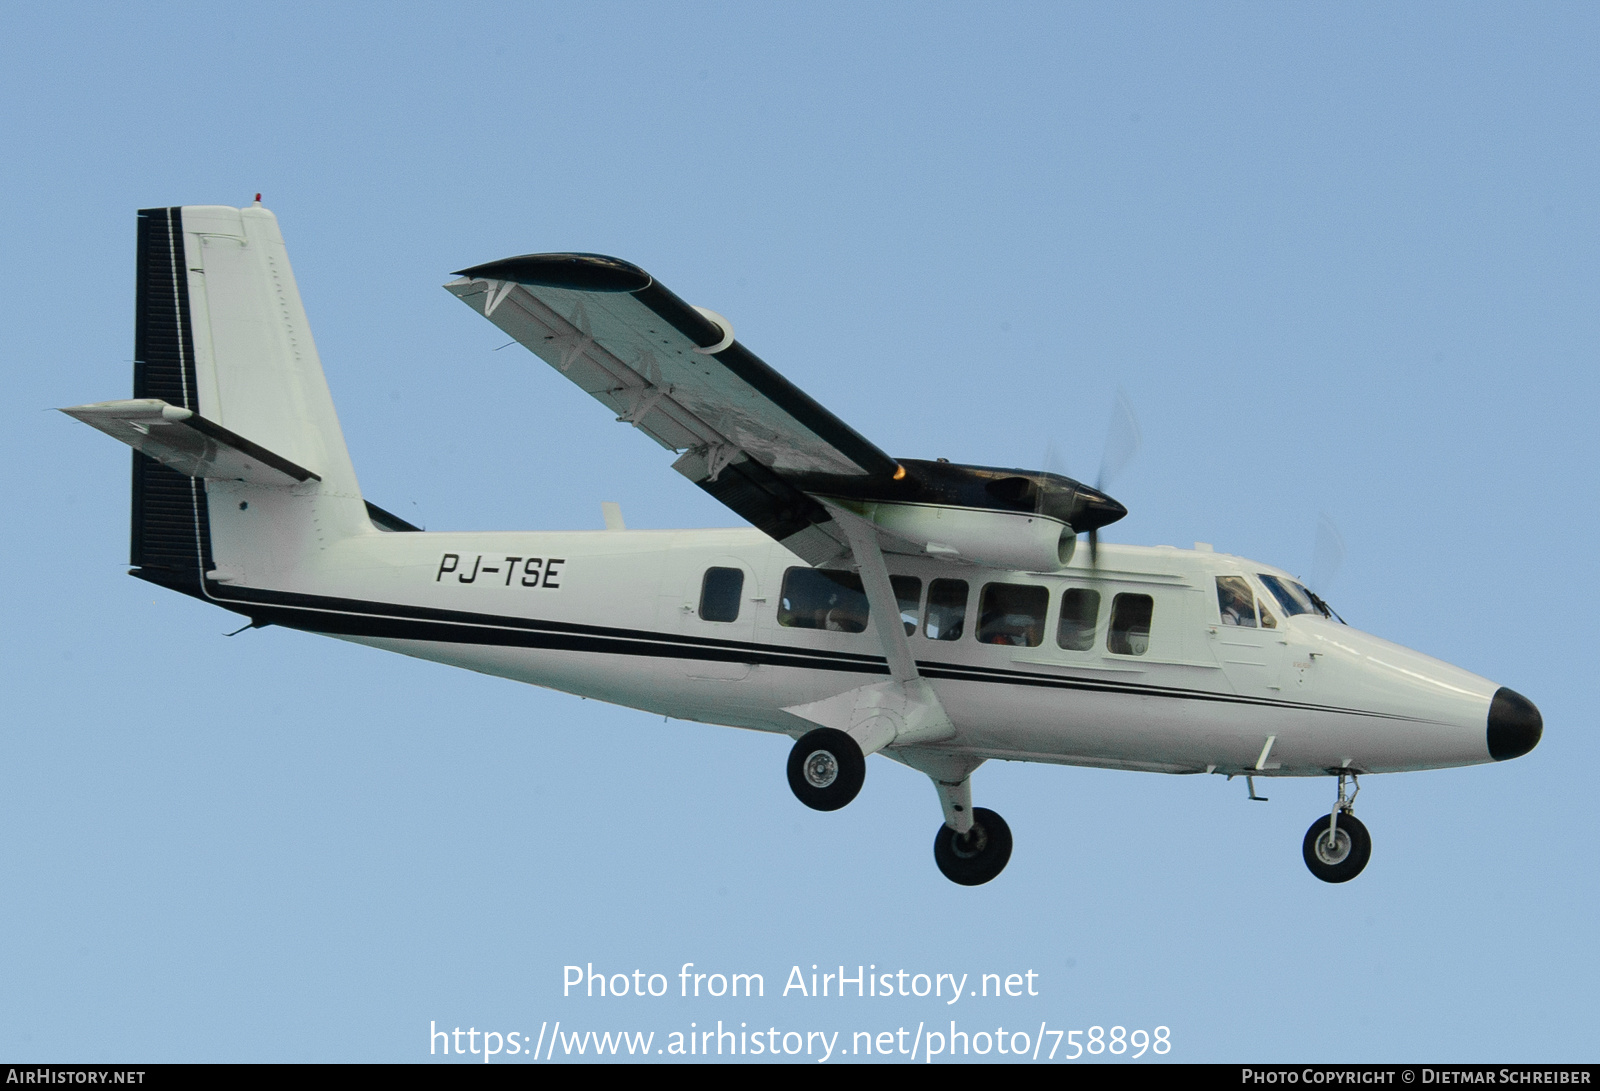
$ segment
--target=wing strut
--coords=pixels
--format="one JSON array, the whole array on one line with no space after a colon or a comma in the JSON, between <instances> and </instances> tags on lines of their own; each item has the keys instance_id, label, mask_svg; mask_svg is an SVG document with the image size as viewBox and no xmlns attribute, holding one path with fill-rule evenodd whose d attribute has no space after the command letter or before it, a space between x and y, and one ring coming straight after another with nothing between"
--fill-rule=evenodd
<instances>
[{"instance_id":1,"label":"wing strut","mask_svg":"<svg viewBox=\"0 0 1600 1091\"><path fill-rule=\"evenodd\" d=\"M869 605L872 622L882 644L892 679L898 683L921 681L901 619L899 606L873 524L834 504L828 503L831 514L846 534L857 564Z\"/></svg>"},{"instance_id":2,"label":"wing strut","mask_svg":"<svg viewBox=\"0 0 1600 1091\"><path fill-rule=\"evenodd\" d=\"M901 728L884 745L906 746L940 741L953 736L955 728L931 687L918 672L874 525L852 513L827 502L834 519L847 536L870 604L870 613L884 649L892 681L865 690L900 690L907 703ZM897 759L928 774L938 794L947 827L964 836L973 826L970 773L983 762L926 752L894 754ZM852 730L858 742L864 741Z\"/></svg>"},{"instance_id":3,"label":"wing strut","mask_svg":"<svg viewBox=\"0 0 1600 1091\"><path fill-rule=\"evenodd\" d=\"M955 735L955 727L929 683L918 672L874 526L858 516L830 503L827 508L847 535L858 565L873 622L883 647L891 680L862 686L811 704L790 707L783 710L812 722L844 731L858 744L865 756L893 746L895 758L920 769L924 762L913 763L900 749L939 743ZM972 827L968 774L982 759L943 779L932 772L948 824L960 834Z\"/></svg>"}]
</instances>

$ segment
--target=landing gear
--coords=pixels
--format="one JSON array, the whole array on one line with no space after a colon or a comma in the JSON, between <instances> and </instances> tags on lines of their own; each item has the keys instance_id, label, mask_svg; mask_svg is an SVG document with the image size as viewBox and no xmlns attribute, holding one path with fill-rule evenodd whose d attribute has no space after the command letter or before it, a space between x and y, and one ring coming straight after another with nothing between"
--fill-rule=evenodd
<instances>
[{"instance_id":1,"label":"landing gear","mask_svg":"<svg viewBox=\"0 0 1600 1091\"><path fill-rule=\"evenodd\" d=\"M808 807L821 811L837 810L849 804L858 794L864 782L865 760L860 747L849 735L836 729L823 727L812 730L801 737L792 749L787 765L788 782L796 797Z\"/></svg>"},{"instance_id":2,"label":"landing gear","mask_svg":"<svg viewBox=\"0 0 1600 1091\"><path fill-rule=\"evenodd\" d=\"M941 825L936 836L934 848L935 861L941 872L952 881L963 886L976 886L988 882L1000 874L1009 860L1013 845L1011 831L1000 815L986 808L973 808L970 831L962 835L947 825Z\"/></svg>"},{"instance_id":3,"label":"landing gear","mask_svg":"<svg viewBox=\"0 0 1600 1091\"><path fill-rule=\"evenodd\" d=\"M1316 878L1329 883L1342 883L1355 878L1366 866L1371 854L1371 838L1364 825L1350 813L1359 787L1354 774L1340 771L1339 776L1339 794L1332 811L1312 824L1303 841L1303 856L1308 868ZM1346 798L1345 785L1347 774L1355 785L1355 790Z\"/></svg>"}]
</instances>

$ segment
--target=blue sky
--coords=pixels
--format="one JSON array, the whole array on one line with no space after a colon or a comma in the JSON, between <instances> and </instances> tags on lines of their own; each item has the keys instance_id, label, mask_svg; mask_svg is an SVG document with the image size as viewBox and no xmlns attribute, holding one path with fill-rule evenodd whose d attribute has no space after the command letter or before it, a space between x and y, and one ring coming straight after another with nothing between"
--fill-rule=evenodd
<instances>
[{"instance_id":1,"label":"blue sky","mask_svg":"<svg viewBox=\"0 0 1600 1091\"><path fill-rule=\"evenodd\" d=\"M26 1060L426 1060L429 1023L535 1034L541 1025L669 1031L718 1021L874 1032L951 1018L1062 1028L1170 1026L1176 1060L1594 1059L1597 958L1592 652L1597 305L1597 12L1585 5L531 5L11 7L0 34L4 309L15 411L1 486L12 575L0 641L8 713L0 740L0 1058ZM1002 879L973 891L945 883L928 858L939 811L924 778L877 759L860 800L837 815L807 812L785 788L786 739L676 722L275 628L222 640L233 617L126 577L126 452L47 408L128 395L135 209L162 204L247 203L258 190L279 216L365 494L429 529L596 527L610 499L635 527L728 525L731 516L673 473L660 453L442 292L452 269L516 253L578 249L620 255L734 322L742 342L892 454L1035 467L1053 443L1075 474L1092 479L1119 387L1137 409L1145 445L1113 490L1132 512L1109 539L1216 547L1308 573L1319 511L1343 531L1348 557L1326 594L1350 622L1513 686L1544 711L1545 742L1507 765L1368 779L1360 804L1376 848L1359 881L1328 888L1305 872L1299 838L1332 797L1326 782L1274 782L1255 805L1237 782L992 763L976 774L977 801L1006 815L1018 847ZM953 1008L922 1002L580 1000L560 996L563 965L758 971L774 993L793 965L1039 973L1040 996Z\"/></svg>"}]
</instances>

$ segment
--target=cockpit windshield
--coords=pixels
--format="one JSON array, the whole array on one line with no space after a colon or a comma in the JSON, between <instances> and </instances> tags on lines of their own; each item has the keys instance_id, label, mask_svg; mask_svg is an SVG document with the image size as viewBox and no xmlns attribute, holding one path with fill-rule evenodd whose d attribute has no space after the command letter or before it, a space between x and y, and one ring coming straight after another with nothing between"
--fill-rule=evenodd
<instances>
[{"instance_id":1,"label":"cockpit windshield","mask_svg":"<svg viewBox=\"0 0 1600 1091\"><path fill-rule=\"evenodd\" d=\"M1332 617L1332 611L1318 598L1297 582L1279 577L1265 574L1257 574L1260 580L1280 603L1287 615L1315 614L1325 617Z\"/></svg>"}]
</instances>

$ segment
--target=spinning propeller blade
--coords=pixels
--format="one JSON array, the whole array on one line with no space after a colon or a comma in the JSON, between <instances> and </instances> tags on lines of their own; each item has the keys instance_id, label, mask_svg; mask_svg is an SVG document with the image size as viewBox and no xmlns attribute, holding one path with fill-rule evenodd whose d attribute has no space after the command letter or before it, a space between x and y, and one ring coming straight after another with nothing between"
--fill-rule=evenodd
<instances>
[{"instance_id":1,"label":"spinning propeller blade","mask_svg":"<svg viewBox=\"0 0 1600 1091\"><path fill-rule=\"evenodd\" d=\"M1113 405L1101 461L1094 488L1102 494L1109 485L1132 461L1142 445L1142 434L1130 399L1120 387ZM1059 447L1052 439L1046 443L1042 458L1042 468L1047 472L1070 477L1069 469ZM1098 533L1100 524L1096 523L1085 531L1087 535L1091 570L1098 568ZM1100 499L1116 508L1116 517L1120 517L1124 510L1106 495Z\"/></svg>"},{"instance_id":2,"label":"spinning propeller blade","mask_svg":"<svg viewBox=\"0 0 1600 1091\"><path fill-rule=\"evenodd\" d=\"M1311 575L1311 587L1320 593L1328 590L1342 565L1346 554L1344 541L1336 525L1326 512L1320 512L1313 552Z\"/></svg>"},{"instance_id":3,"label":"spinning propeller blade","mask_svg":"<svg viewBox=\"0 0 1600 1091\"><path fill-rule=\"evenodd\" d=\"M1096 488L1103 491L1109 487L1112 480L1121 474L1136 456L1142 444L1142 434L1130 400L1124 389L1119 388L1113 407L1099 471L1096 481Z\"/></svg>"},{"instance_id":4,"label":"spinning propeller blade","mask_svg":"<svg viewBox=\"0 0 1600 1091\"><path fill-rule=\"evenodd\" d=\"M1108 489L1113 479L1120 475L1134 459L1142 445L1142 433L1130 400L1125 390L1119 387L1113 406L1095 487L1102 492ZM1098 572L1098 526L1088 530L1088 539L1091 570Z\"/></svg>"}]
</instances>

